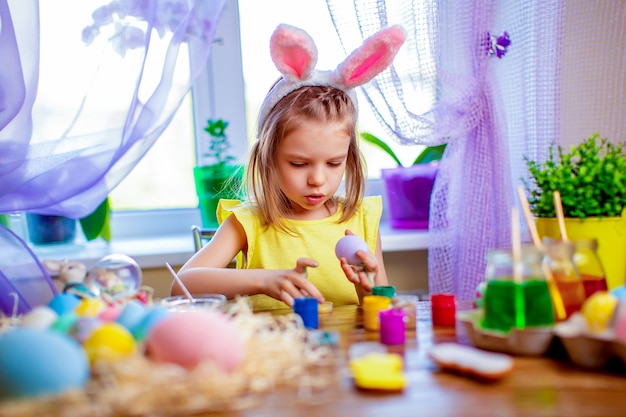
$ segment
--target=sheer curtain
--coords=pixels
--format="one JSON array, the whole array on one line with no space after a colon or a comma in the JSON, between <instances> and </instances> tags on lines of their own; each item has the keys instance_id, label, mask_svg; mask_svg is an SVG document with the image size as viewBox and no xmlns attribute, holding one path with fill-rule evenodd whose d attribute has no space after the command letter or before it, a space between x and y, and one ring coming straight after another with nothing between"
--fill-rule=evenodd
<instances>
[{"instance_id":1,"label":"sheer curtain","mask_svg":"<svg viewBox=\"0 0 626 417\"><path fill-rule=\"evenodd\" d=\"M524 171L520 150L531 156L536 156L558 140L559 84L563 2L559 0L470 0L448 1L425 0L405 1L356 0L351 2L326 0L342 45L349 52L365 38L384 26L399 23L406 29L408 38L391 68L363 89L364 95L375 110L380 122L399 143L432 145L447 142L448 146L441 164L431 200L428 265L430 293L453 292L460 299L471 299L479 282L483 281L487 249L510 246L510 209L515 204L514 187ZM492 41L504 31L508 33L512 42L503 56L491 53Z\"/></svg>"},{"instance_id":2,"label":"sheer curtain","mask_svg":"<svg viewBox=\"0 0 626 417\"><path fill-rule=\"evenodd\" d=\"M91 213L147 152L168 125L191 85L206 64L221 11L225 0L57 0L53 2L32 0L0 0L0 213L33 212L79 218ZM191 67L181 68L175 64L181 48L189 48ZM175 71L189 71L189 84L181 88L172 84ZM149 68L160 67L160 77L150 79L144 70ZM116 113L108 105L121 102L125 111ZM51 32L62 42L50 44ZM44 102L44 96L55 98L50 102Z\"/></svg>"}]
</instances>

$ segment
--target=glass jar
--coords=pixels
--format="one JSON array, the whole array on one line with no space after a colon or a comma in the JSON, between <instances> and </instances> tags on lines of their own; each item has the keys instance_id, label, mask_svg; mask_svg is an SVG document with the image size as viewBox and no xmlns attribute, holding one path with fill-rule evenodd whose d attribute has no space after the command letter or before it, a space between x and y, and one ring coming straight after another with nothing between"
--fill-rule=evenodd
<instances>
[{"instance_id":1,"label":"glass jar","mask_svg":"<svg viewBox=\"0 0 626 417\"><path fill-rule=\"evenodd\" d=\"M586 240L577 240L573 241L574 245L574 253L573 257L575 266L580 275L585 293L585 298L589 297L596 292L601 291L608 291L606 277L604 269L600 259L597 253L598 244L596 239L590 239Z\"/></svg>"},{"instance_id":2,"label":"glass jar","mask_svg":"<svg viewBox=\"0 0 626 417\"><path fill-rule=\"evenodd\" d=\"M519 262L515 263L510 249L492 249L487 252L487 265L485 273L486 287L483 299L484 319L482 324L484 328L506 332L515 327L532 327L553 325L554 321L553 306L547 282L542 267L544 253L532 245L523 245ZM514 281L514 273L519 274L519 282Z\"/></svg>"},{"instance_id":3,"label":"glass jar","mask_svg":"<svg viewBox=\"0 0 626 417\"><path fill-rule=\"evenodd\" d=\"M574 262L574 251L575 247L573 242L544 238L543 242L546 252L545 262L552 273L554 281L562 298L566 318L568 318L575 312L580 311L585 298L585 292L581 278Z\"/></svg>"}]
</instances>

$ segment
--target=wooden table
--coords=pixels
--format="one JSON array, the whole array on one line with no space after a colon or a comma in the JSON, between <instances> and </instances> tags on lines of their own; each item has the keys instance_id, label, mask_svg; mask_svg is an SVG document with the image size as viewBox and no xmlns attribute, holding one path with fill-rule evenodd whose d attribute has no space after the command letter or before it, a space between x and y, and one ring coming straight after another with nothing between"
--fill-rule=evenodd
<instances>
[{"instance_id":1,"label":"wooden table","mask_svg":"<svg viewBox=\"0 0 626 417\"><path fill-rule=\"evenodd\" d=\"M407 342L400 352L404 355L406 372L409 382L407 388L401 393L376 394L355 389L346 368L339 383L309 401L297 401L292 391L288 394L279 390L269 396L258 407L219 415L267 417L296 416L300 417L359 416L393 417L400 416L498 416L626 416L626 375L592 372L579 369L565 360L546 357L534 358L514 357L514 372L497 383L486 383L442 371L429 359L428 352L433 343L454 342L469 344L467 337L459 323L456 328L432 328L429 301L419 303L417 329L407 332ZM336 308L331 314L320 315L320 328L337 331L340 336L339 353L344 359L342 363L345 367L348 348L355 343L378 340L378 333L363 330L361 310L355 306ZM460 302L456 309L461 310L472 308L468 302Z\"/></svg>"}]
</instances>

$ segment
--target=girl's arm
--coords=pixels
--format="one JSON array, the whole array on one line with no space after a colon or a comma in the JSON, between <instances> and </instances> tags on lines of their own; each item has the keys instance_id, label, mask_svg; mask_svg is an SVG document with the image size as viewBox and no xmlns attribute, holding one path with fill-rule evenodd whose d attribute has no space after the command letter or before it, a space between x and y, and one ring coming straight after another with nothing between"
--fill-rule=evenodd
<instances>
[{"instance_id":1,"label":"girl's arm","mask_svg":"<svg viewBox=\"0 0 626 417\"><path fill-rule=\"evenodd\" d=\"M291 270L237 269L227 267L238 253L247 249L247 241L244 229L234 216L229 216L219 228L216 233L209 242L183 265L178 274L186 287L192 294L211 293L218 293L223 294L228 298L233 298L237 295L247 295L264 294L284 302L291 306L294 298L301 297L308 295L316 298L321 302L325 301L323 296L313 284L306 279L305 271L306 267L314 267L318 264L312 260L304 258L298 260L295 268ZM174 281L171 288L171 295L183 295L182 288Z\"/></svg>"}]
</instances>

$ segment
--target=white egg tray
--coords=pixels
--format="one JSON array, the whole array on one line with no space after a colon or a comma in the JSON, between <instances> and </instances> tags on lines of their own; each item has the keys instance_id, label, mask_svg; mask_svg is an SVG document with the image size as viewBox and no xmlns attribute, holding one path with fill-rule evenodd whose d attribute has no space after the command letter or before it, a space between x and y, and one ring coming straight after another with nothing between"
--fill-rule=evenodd
<instances>
[{"instance_id":1,"label":"white egg tray","mask_svg":"<svg viewBox=\"0 0 626 417\"><path fill-rule=\"evenodd\" d=\"M624 365L623 369L626 369L626 344L615 339L614 333L610 330L600 333L592 333L586 330L586 325L582 316L575 314L567 321L549 327L514 329L508 333L484 330L479 325L483 313L479 309L457 313L457 320L464 326L470 342L474 346L486 350L521 356L541 356L546 354L555 337L560 340L569 359L575 365L585 369L598 371L605 370L617 359Z\"/></svg>"},{"instance_id":2,"label":"white egg tray","mask_svg":"<svg viewBox=\"0 0 626 417\"><path fill-rule=\"evenodd\" d=\"M575 314L566 321L558 324L554 326L554 333L561 341L571 362L583 368L593 370L600 370L607 369L612 360L617 359L621 361L624 366L626 366L626 344L617 340L612 330L609 329L601 333L593 333L588 331L583 318L579 314Z\"/></svg>"},{"instance_id":3,"label":"white egg tray","mask_svg":"<svg viewBox=\"0 0 626 417\"><path fill-rule=\"evenodd\" d=\"M540 327L520 329L514 329L507 333L482 329L479 324L482 319L482 312L480 309L457 313L457 319L463 324L472 345L479 348L487 350L525 356L540 356L545 354L553 341L554 335L551 327Z\"/></svg>"}]
</instances>

